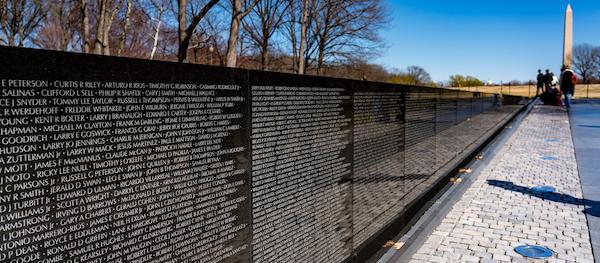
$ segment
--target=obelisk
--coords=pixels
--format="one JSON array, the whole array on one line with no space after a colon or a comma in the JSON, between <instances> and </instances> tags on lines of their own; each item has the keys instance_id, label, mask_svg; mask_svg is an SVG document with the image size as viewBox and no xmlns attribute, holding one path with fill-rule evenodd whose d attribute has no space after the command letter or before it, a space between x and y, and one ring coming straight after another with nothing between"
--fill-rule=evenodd
<instances>
[{"instance_id":1,"label":"obelisk","mask_svg":"<svg viewBox=\"0 0 600 263\"><path fill-rule=\"evenodd\" d=\"M572 25L573 27L573 15L572 10L570 4L568 4L565 13L564 34L563 57L563 66L571 67L572 63L572 48L573 40L572 36L573 32Z\"/></svg>"}]
</instances>

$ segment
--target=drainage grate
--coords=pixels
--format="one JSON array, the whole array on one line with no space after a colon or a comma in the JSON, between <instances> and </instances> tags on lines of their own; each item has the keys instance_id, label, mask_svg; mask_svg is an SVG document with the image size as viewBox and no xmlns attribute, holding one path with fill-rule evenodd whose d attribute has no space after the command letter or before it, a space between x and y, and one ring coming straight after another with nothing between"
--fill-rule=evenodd
<instances>
[{"instance_id":1,"label":"drainage grate","mask_svg":"<svg viewBox=\"0 0 600 263\"><path fill-rule=\"evenodd\" d=\"M535 186L530 188L532 191L542 193L552 193L556 191L556 188L552 186L544 185L542 186Z\"/></svg>"},{"instance_id":2,"label":"drainage grate","mask_svg":"<svg viewBox=\"0 0 600 263\"><path fill-rule=\"evenodd\" d=\"M557 127L548 127L545 129L555 131L561 129Z\"/></svg>"},{"instance_id":3,"label":"drainage grate","mask_svg":"<svg viewBox=\"0 0 600 263\"><path fill-rule=\"evenodd\" d=\"M561 140L557 139L549 139L545 140L545 142L558 142Z\"/></svg>"},{"instance_id":4,"label":"drainage grate","mask_svg":"<svg viewBox=\"0 0 600 263\"><path fill-rule=\"evenodd\" d=\"M538 259L544 259L550 257L554 255L554 252L548 248L540 246L534 245L522 245L524 246L519 246L514 249L515 251L516 252L525 257L533 258Z\"/></svg>"},{"instance_id":5,"label":"drainage grate","mask_svg":"<svg viewBox=\"0 0 600 263\"><path fill-rule=\"evenodd\" d=\"M554 156L542 156L541 159L544 160L558 160L558 158Z\"/></svg>"}]
</instances>

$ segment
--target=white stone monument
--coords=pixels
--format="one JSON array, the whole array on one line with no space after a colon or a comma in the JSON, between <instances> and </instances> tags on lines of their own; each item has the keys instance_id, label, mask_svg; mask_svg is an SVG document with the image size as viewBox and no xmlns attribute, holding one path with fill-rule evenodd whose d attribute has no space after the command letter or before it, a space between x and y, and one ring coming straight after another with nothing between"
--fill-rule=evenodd
<instances>
[{"instance_id":1,"label":"white stone monument","mask_svg":"<svg viewBox=\"0 0 600 263\"><path fill-rule=\"evenodd\" d=\"M572 36L573 32L572 28L573 24L573 13L570 4L568 4L565 13L564 34L563 57L563 66L571 67L572 63L572 50L573 40Z\"/></svg>"}]
</instances>

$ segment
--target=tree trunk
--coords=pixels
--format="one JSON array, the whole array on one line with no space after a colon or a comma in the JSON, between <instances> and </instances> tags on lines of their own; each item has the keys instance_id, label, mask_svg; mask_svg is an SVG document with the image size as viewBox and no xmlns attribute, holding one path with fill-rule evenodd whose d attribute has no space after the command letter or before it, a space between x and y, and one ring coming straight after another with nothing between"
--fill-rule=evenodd
<instances>
[{"instance_id":1,"label":"tree trunk","mask_svg":"<svg viewBox=\"0 0 600 263\"><path fill-rule=\"evenodd\" d=\"M242 11L242 0L234 0L232 14L232 18L229 36L227 54L227 58L226 67L237 67L237 46L239 37L240 25L243 18L255 7L259 0L255 0L248 6L246 10Z\"/></svg>"},{"instance_id":2,"label":"tree trunk","mask_svg":"<svg viewBox=\"0 0 600 263\"><path fill-rule=\"evenodd\" d=\"M227 54L226 55L226 67L236 67L237 63L237 47L239 35L239 27L241 20L242 0L234 0L231 24L229 33Z\"/></svg>"},{"instance_id":3,"label":"tree trunk","mask_svg":"<svg viewBox=\"0 0 600 263\"><path fill-rule=\"evenodd\" d=\"M183 63L187 57L187 49L188 49L192 34L199 23L204 17L220 0L212 0L208 1L198 13L193 16L191 23L187 25L186 11L187 7L187 0L178 0L178 22L179 26L178 30L179 36L178 61Z\"/></svg>"},{"instance_id":4,"label":"tree trunk","mask_svg":"<svg viewBox=\"0 0 600 263\"><path fill-rule=\"evenodd\" d=\"M89 40L90 36L89 27L89 18L87 8L87 0L80 0L81 5L82 25L83 29L82 42L82 51L85 53L90 53L90 44Z\"/></svg>"},{"instance_id":5,"label":"tree trunk","mask_svg":"<svg viewBox=\"0 0 600 263\"><path fill-rule=\"evenodd\" d=\"M298 74L302 74L301 75L305 74L305 67L304 57L306 41L307 28L308 12L308 1L310 0L304 0L303 7L303 16L301 24L301 29L300 48L298 58L299 56L298 63L299 61L298 70Z\"/></svg>"},{"instance_id":6,"label":"tree trunk","mask_svg":"<svg viewBox=\"0 0 600 263\"><path fill-rule=\"evenodd\" d=\"M24 31L23 16L23 11L24 11L26 7L25 6L26 2L25 0L21 0L21 6L19 11L18 12L19 16L17 21L19 21L17 29L18 35L19 36L18 39L19 40L18 45L19 47L23 47Z\"/></svg>"},{"instance_id":7,"label":"tree trunk","mask_svg":"<svg viewBox=\"0 0 600 263\"><path fill-rule=\"evenodd\" d=\"M322 68L324 63L324 59L326 50L326 44L328 40L329 36L329 30L331 25L332 19L332 12L336 12L332 8L329 3L326 7L326 12L324 20L323 31L319 33L318 46L317 72L317 75L322 75Z\"/></svg>"},{"instance_id":8,"label":"tree trunk","mask_svg":"<svg viewBox=\"0 0 600 263\"><path fill-rule=\"evenodd\" d=\"M295 1L297 0L290 0L290 8L289 29L290 39L292 51L292 68L293 72L299 73L297 67L299 63L298 60L298 53L297 44L296 31L296 26L295 5Z\"/></svg>"},{"instance_id":9,"label":"tree trunk","mask_svg":"<svg viewBox=\"0 0 600 263\"><path fill-rule=\"evenodd\" d=\"M59 8L57 12L58 21L62 24L64 24L68 23L68 14L65 14L71 11L69 6L69 10L65 10L66 5L65 1L61 1ZM62 40L60 43L60 50L63 51L67 51L68 49L69 43L73 36L72 32L72 34L66 33L70 31L62 29Z\"/></svg>"},{"instance_id":10,"label":"tree trunk","mask_svg":"<svg viewBox=\"0 0 600 263\"><path fill-rule=\"evenodd\" d=\"M110 12L110 16L106 17L109 20L105 22L104 26L105 26L103 34L103 44L104 42L102 53L104 55L110 55L110 42L109 40L110 32L114 18L119 7L122 3L122 0L118 2L118 3Z\"/></svg>"},{"instance_id":11,"label":"tree trunk","mask_svg":"<svg viewBox=\"0 0 600 263\"><path fill-rule=\"evenodd\" d=\"M106 0L102 0L100 1L99 12L99 16L97 21L96 30L96 34L94 44L94 54L98 54L98 55L102 54L103 50L103 45L104 45L103 41L104 33L103 31L106 18L105 18L107 14L106 5L107 5Z\"/></svg>"},{"instance_id":12,"label":"tree trunk","mask_svg":"<svg viewBox=\"0 0 600 263\"><path fill-rule=\"evenodd\" d=\"M319 51L317 65L317 75L321 76L320 75L322 74L322 68L324 60L324 51L320 44L319 49Z\"/></svg>"},{"instance_id":13,"label":"tree trunk","mask_svg":"<svg viewBox=\"0 0 600 263\"><path fill-rule=\"evenodd\" d=\"M152 60L153 59L156 52L159 36L161 24L162 24L162 17L164 9L161 5L159 12L158 20L154 36L153 47L150 56L150 60Z\"/></svg>"},{"instance_id":14,"label":"tree trunk","mask_svg":"<svg viewBox=\"0 0 600 263\"><path fill-rule=\"evenodd\" d=\"M317 75L321 75L322 73L322 68L324 61L325 46L327 33L327 28L326 28L324 33L321 36L319 40L318 47L317 69Z\"/></svg>"},{"instance_id":15,"label":"tree trunk","mask_svg":"<svg viewBox=\"0 0 600 263\"><path fill-rule=\"evenodd\" d=\"M263 43L261 55L261 70L263 70L263 71L268 69L269 58L268 49L268 39L265 39Z\"/></svg>"},{"instance_id":16,"label":"tree trunk","mask_svg":"<svg viewBox=\"0 0 600 263\"><path fill-rule=\"evenodd\" d=\"M187 8L187 0L178 0L178 32L179 38L178 61L181 62L186 61L187 55L187 50L189 45L189 41L186 41L187 37L187 12L186 14Z\"/></svg>"},{"instance_id":17,"label":"tree trunk","mask_svg":"<svg viewBox=\"0 0 600 263\"><path fill-rule=\"evenodd\" d=\"M99 8L100 8L96 31L96 37L94 45L94 54L105 55L110 55L110 43L109 38L113 20L116 13L119 8L123 2L123 0L121 0L114 6L108 4L109 0L101 0Z\"/></svg>"},{"instance_id":18,"label":"tree trunk","mask_svg":"<svg viewBox=\"0 0 600 263\"><path fill-rule=\"evenodd\" d=\"M272 25L273 21L266 22L266 20L270 20L269 16L271 12L276 12L276 9L269 9L266 3L265 8L261 11L263 14L261 17L261 24L262 38L260 47L261 49L261 70L266 71L268 68L269 58L268 47L269 49L270 28Z\"/></svg>"},{"instance_id":19,"label":"tree trunk","mask_svg":"<svg viewBox=\"0 0 600 263\"><path fill-rule=\"evenodd\" d=\"M0 42L10 46L18 46L22 47L25 45L25 41L32 36L36 37L34 33L35 29L41 25L49 11L45 9L46 3L42 1L22 0L15 0L7 1L0 1L1 8L0 9L0 28L4 33L4 37L7 39L0 37Z\"/></svg>"},{"instance_id":20,"label":"tree trunk","mask_svg":"<svg viewBox=\"0 0 600 263\"><path fill-rule=\"evenodd\" d=\"M130 24L130 16L132 7L132 3L131 0L126 0L127 2L124 25L123 26L123 30L119 40L119 46L117 52L117 56L121 56L126 44L127 36Z\"/></svg>"},{"instance_id":21,"label":"tree trunk","mask_svg":"<svg viewBox=\"0 0 600 263\"><path fill-rule=\"evenodd\" d=\"M11 20L9 21L9 25L10 29L6 30L10 32L7 37L9 46L15 46L16 40L16 39L18 32L17 28L21 27L20 26L21 17L22 13L22 8L18 6L19 2L17 1L13 1L12 4L13 16Z\"/></svg>"}]
</instances>

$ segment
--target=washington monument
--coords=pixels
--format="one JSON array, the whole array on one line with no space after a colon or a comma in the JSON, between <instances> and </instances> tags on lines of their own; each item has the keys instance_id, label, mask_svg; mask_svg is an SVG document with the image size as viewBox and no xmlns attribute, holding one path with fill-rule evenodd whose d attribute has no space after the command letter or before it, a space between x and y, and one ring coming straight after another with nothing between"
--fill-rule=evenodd
<instances>
[{"instance_id":1,"label":"washington monument","mask_svg":"<svg viewBox=\"0 0 600 263\"><path fill-rule=\"evenodd\" d=\"M572 25L573 27L573 13L570 4L568 4L565 13L564 32L563 55L563 65L571 68L572 62L572 48L573 40L572 36L573 32Z\"/></svg>"}]
</instances>

